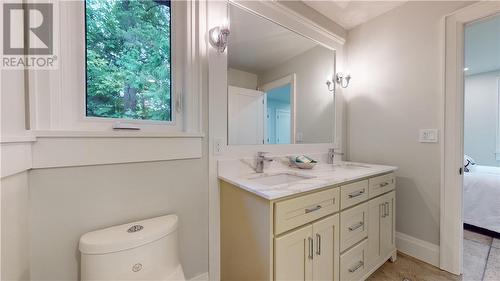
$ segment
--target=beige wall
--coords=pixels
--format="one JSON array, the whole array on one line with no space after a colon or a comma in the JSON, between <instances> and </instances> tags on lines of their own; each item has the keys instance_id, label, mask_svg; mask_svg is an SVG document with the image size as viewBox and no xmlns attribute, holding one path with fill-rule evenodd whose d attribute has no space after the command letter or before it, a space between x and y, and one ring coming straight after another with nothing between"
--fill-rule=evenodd
<instances>
[{"instance_id":1,"label":"beige wall","mask_svg":"<svg viewBox=\"0 0 500 281\"><path fill-rule=\"evenodd\" d=\"M297 143L332 143L334 139L335 113L334 97L332 93L328 91L326 84L326 78L333 75L334 69L334 52L322 46L317 46L305 52L282 64L259 74L259 85L265 84L295 73L296 77L296 135L302 135L302 139L296 139Z\"/></svg>"},{"instance_id":2,"label":"beige wall","mask_svg":"<svg viewBox=\"0 0 500 281\"><path fill-rule=\"evenodd\" d=\"M258 85L258 78L257 74L252 73L232 68L229 68L228 71L227 75L228 79L228 85L244 88L256 90Z\"/></svg>"},{"instance_id":3,"label":"beige wall","mask_svg":"<svg viewBox=\"0 0 500 281\"><path fill-rule=\"evenodd\" d=\"M346 92L347 103L348 152L350 160L363 162L395 165L400 168L397 174L397 231L439 245L440 161L441 150L439 144L418 143L418 130L424 128L440 128L443 111L441 101L442 92L443 32L443 19L445 15L469 4L465 2L410 2L349 31L347 42L347 58L350 72L352 76L351 85Z\"/></svg>"}]
</instances>

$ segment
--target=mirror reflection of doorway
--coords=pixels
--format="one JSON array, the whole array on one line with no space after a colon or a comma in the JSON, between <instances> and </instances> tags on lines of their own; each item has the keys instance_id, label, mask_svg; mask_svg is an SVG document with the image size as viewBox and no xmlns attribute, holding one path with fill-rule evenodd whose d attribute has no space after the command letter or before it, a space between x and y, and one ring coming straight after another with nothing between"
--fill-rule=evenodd
<instances>
[{"instance_id":1,"label":"mirror reflection of doorway","mask_svg":"<svg viewBox=\"0 0 500 281\"><path fill-rule=\"evenodd\" d=\"M295 87L296 75L293 73L284 77L264 84L258 88L266 93L266 144L291 144L295 143Z\"/></svg>"},{"instance_id":2,"label":"mirror reflection of doorway","mask_svg":"<svg viewBox=\"0 0 500 281\"><path fill-rule=\"evenodd\" d=\"M267 143L272 144L291 144L291 84L289 83L282 86L268 90L266 91L267 107Z\"/></svg>"}]
</instances>

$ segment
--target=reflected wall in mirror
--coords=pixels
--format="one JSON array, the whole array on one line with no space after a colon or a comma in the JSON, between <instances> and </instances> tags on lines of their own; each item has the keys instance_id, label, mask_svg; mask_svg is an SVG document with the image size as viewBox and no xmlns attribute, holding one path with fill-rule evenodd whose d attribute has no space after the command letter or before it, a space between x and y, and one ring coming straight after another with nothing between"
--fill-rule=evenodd
<instances>
[{"instance_id":1,"label":"reflected wall in mirror","mask_svg":"<svg viewBox=\"0 0 500 281\"><path fill-rule=\"evenodd\" d=\"M229 8L231 33L228 46L228 145L316 143L334 143L335 101L333 93L326 84L327 79L332 81L335 71L335 52L319 44L280 25L230 3Z\"/></svg>"}]
</instances>

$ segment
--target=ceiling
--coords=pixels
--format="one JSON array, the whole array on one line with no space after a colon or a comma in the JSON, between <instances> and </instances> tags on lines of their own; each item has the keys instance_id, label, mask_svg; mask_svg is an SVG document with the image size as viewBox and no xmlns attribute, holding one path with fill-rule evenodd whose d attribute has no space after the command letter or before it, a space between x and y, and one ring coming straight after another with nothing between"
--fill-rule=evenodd
<instances>
[{"instance_id":1,"label":"ceiling","mask_svg":"<svg viewBox=\"0 0 500 281\"><path fill-rule=\"evenodd\" d=\"M407 2L408 1L336 1L332 0L328 1L320 0L303 0L304 4L312 8L343 27L348 30L358 25L368 21L393 9Z\"/></svg>"},{"instance_id":2,"label":"ceiling","mask_svg":"<svg viewBox=\"0 0 500 281\"><path fill-rule=\"evenodd\" d=\"M281 64L302 53L316 46L316 43L275 23L237 7L230 5L230 24L231 32L228 47L228 63L229 67L257 74Z\"/></svg>"},{"instance_id":3,"label":"ceiling","mask_svg":"<svg viewBox=\"0 0 500 281\"><path fill-rule=\"evenodd\" d=\"M465 33L465 75L471 75L486 72L500 70L500 14L495 17L486 19L466 26Z\"/></svg>"}]
</instances>

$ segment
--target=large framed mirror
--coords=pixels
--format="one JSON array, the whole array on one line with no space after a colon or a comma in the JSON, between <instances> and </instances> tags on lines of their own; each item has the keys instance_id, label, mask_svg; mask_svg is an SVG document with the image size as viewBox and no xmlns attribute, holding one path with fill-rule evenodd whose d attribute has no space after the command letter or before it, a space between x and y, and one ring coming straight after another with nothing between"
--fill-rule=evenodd
<instances>
[{"instance_id":1,"label":"large framed mirror","mask_svg":"<svg viewBox=\"0 0 500 281\"><path fill-rule=\"evenodd\" d=\"M228 115L228 144L232 145L333 143L335 134L335 99L333 78L335 71L335 51L240 6L229 3L229 21L231 33L228 46L228 89L227 93Z\"/></svg>"}]
</instances>

